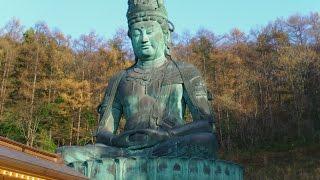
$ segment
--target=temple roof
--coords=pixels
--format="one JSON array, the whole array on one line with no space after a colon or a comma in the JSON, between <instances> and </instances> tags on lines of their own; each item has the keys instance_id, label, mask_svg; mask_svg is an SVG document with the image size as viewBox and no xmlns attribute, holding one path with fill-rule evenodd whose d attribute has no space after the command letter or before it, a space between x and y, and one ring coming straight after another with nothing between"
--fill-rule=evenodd
<instances>
[{"instance_id":1,"label":"temple roof","mask_svg":"<svg viewBox=\"0 0 320 180\"><path fill-rule=\"evenodd\" d=\"M36 149L14 141L10 140L6 138L0 137L0 176L25 176L35 177L39 179L87 179L86 177L70 168L64 165L62 160L60 156L56 154L49 153L42 151Z\"/></svg>"}]
</instances>

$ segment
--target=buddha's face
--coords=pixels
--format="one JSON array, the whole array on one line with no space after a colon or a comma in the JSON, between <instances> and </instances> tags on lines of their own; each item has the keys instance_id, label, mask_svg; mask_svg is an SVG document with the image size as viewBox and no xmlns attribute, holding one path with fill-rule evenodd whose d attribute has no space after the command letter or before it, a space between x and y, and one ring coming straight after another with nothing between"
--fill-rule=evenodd
<instances>
[{"instance_id":1,"label":"buddha's face","mask_svg":"<svg viewBox=\"0 0 320 180\"><path fill-rule=\"evenodd\" d=\"M166 49L165 40L165 36L159 23L155 21L142 21L133 24L130 29L130 35L134 52L138 59L142 61L151 61L165 56L165 47Z\"/></svg>"}]
</instances>

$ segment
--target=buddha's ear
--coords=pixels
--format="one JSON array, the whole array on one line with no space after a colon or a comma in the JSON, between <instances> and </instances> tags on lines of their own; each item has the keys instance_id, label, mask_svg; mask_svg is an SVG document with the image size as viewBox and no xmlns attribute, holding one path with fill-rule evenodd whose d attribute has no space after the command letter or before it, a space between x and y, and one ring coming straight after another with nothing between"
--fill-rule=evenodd
<instances>
[{"instance_id":1,"label":"buddha's ear","mask_svg":"<svg viewBox=\"0 0 320 180\"><path fill-rule=\"evenodd\" d=\"M166 55L171 56L171 32L170 31L166 31L168 32L164 33L164 38L166 47L165 52Z\"/></svg>"},{"instance_id":2,"label":"buddha's ear","mask_svg":"<svg viewBox=\"0 0 320 180\"><path fill-rule=\"evenodd\" d=\"M168 20L167 21L167 26L168 24L167 29L165 33L166 43L171 44L171 33L174 32L175 27L174 26L172 22Z\"/></svg>"},{"instance_id":3,"label":"buddha's ear","mask_svg":"<svg viewBox=\"0 0 320 180\"><path fill-rule=\"evenodd\" d=\"M166 44L170 44L171 42L171 33L172 32L168 31L164 33L165 42Z\"/></svg>"},{"instance_id":4,"label":"buddha's ear","mask_svg":"<svg viewBox=\"0 0 320 180\"><path fill-rule=\"evenodd\" d=\"M131 40L131 33L130 28L127 33L128 36Z\"/></svg>"}]
</instances>

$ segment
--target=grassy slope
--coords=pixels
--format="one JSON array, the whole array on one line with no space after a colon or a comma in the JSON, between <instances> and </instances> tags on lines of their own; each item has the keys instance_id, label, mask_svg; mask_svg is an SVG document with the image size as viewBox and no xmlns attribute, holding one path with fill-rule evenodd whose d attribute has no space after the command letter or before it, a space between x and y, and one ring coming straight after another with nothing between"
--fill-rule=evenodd
<instances>
[{"instance_id":1,"label":"grassy slope","mask_svg":"<svg viewBox=\"0 0 320 180\"><path fill-rule=\"evenodd\" d=\"M275 150L261 151L241 153L237 152L238 153L221 154L221 158L224 159L236 162L243 165L245 168L245 179L251 179L255 180L258 179L287 180L304 179L302 180L315 179L320 179L320 144L314 144L303 147L293 148L286 150Z\"/></svg>"}]
</instances>

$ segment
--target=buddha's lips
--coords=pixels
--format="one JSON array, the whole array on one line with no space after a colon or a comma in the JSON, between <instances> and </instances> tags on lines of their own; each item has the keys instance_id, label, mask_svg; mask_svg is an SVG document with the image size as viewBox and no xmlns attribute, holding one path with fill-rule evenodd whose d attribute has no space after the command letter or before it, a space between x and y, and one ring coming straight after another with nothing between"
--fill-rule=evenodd
<instances>
[{"instance_id":1,"label":"buddha's lips","mask_svg":"<svg viewBox=\"0 0 320 180\"><path fill-rule=\"evenodd\" d=\"M144 45L140 47L143 49L148 49L152 46L150 45Z\"/></svg>"}]
</instances>

